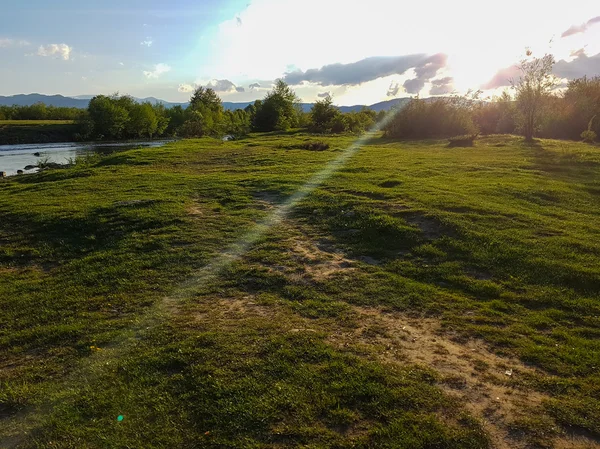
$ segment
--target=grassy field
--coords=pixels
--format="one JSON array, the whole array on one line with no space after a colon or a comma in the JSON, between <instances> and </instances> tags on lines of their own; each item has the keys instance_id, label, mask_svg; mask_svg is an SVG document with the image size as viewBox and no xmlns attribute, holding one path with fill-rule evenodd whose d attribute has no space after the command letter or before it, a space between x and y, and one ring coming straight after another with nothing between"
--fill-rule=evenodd
<instances>
[{"instance_id":1,"label":"grassy field","mask_svg":"<svg viewBox=\"0 0 600 449\"><path fill-rule=\"evenodd\" d=\"M41 126L48 125L58 125L71 124L75 122L72 120L0 120L0 126L26 126L37 125Z\"/></svg>"},{"instance_id":2,"label":"grassy field","mask_svg":"<svg viewBox=\"0 0 600 449\"><path fill-rule=\"evenodd\" d=\"M210 139L180 141L161 148L133 150L98 159L88 159L71 168L0 180L0 448L165 448L443 448L600 448L600 148L583 144L544 140L529 144L514 136L480 138L472 148L447 148L445 141L393 142L375 136L341 164L355 137L317 138L329 144L326 151L307 151L315 136L293 133L286 135L258 135L228 143Z\"/></svg>"}]
</instances>

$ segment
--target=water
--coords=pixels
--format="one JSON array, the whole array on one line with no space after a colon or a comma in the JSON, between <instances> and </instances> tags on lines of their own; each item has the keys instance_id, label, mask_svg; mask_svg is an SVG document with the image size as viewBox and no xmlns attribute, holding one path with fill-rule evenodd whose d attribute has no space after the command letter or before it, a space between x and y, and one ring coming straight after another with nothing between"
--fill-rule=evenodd
<instances>
[{"instance_id":1,"label":"water","mask_svg":"<svg viewBox=\"0 0 600 449\"><path fill-rule=\"evenodd\" d=\"M25 170L25 166L35 166L41 160L48 159L49 162L64 164L78 156L92 153L105 154L142 147L159 147L171 141L172 140L155 140L151 141L120 142L110 143L76 143L72 142L64 143L0 145L0 171L4 171L9 176L17 174L17 170L22 170L26 173L33 173L37 171L37 167L29 170Z\"/></svg>"}]
</instances>

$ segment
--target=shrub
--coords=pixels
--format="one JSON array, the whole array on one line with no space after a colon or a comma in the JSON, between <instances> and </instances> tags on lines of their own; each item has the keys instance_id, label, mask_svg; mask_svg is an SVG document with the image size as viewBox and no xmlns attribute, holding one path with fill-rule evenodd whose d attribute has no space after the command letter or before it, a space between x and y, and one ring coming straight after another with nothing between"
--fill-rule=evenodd
<instances>
[{"instance_id":1,"label":"shrub","mask_svg":"<svg viewBox=\"0 0 600 449\"><path fill-rule=\"evenodd\" d=\"M405 107L396 113L395 117L384 127L385 136L395 138L436 138L451 137L459 135L472 135L477 133L477 128L473 121L470 100L464 102L465 98L442 98L431 101L419 99L414 99Z\"/></svg>"},{"instance_id":2,"label":"shrub","mask_svg":"<svg viewBox=\"0 0 600 449\"><path fill-rule=\"evenodd\" d=\"M474 142L478 135L474 134L472 135L458 136L450 138L449 141L448 147L472 147L474 143Z\"/></svg>"},{"instance_id":3,"label":"shrub","mask_svg":"<svg viewBox=\"0 0 600 449\"><path fill-rule=\"evenodd\" d=\"M582 138L584 142L591 143L595 141L597 137L597 135L594 131L588 130L585 131L581 133L581 138Z\"/></svg>"}]
</instances>

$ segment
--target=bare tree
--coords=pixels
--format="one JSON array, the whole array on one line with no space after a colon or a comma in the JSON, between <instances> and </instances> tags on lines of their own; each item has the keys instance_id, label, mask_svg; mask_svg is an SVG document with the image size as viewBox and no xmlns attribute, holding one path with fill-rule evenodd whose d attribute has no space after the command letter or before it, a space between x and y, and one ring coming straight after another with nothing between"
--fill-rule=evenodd
<instances>
[{"instance_id":1,"label":"bare tree","mask_svg":"<svg viewBox=\"0 0 600 449\"><path fill-rule=\"evenodd\" d=\"M557 79L552 73L553 66L555 62L553 55L547 54L541 58L523 59L519 67L521 75L518 81L511 80L512 87L516 92L517 107L520 113L522 131L526 140L532 140L537 127L539 123L545 101L550 95L557 83ZM531 51L527 50L527 56L531 57Z\"/></svg>"}]
</instances>

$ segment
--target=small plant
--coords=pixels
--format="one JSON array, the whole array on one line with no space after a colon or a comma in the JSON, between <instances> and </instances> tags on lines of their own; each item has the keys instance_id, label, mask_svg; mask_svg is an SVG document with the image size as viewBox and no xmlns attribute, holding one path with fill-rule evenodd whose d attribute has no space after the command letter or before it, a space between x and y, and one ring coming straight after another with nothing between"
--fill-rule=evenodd
<instances>
[{"instance_id":1,"label":"small plant","mask_svg":"<svg viewBox=\"0 0 600 449\"><path fill-rule=\"evenodd\" d=\"M41 169L48 168L51 163L50 157L46 156L37 161L36 165L38 169Z\"/></svg>"},{"instance_id":2,"label":"small plant","mask_svg":"<svg viewBox=\"0 0 600 449\"><path fill-rule=\"evenodd\" d=\"M586 142L589 143L593 143L596 139L597 138L597 134L593 131L589 130L587 130L581 133L581 137L585 143Z\"/></svg>"},{"instance_id":3,"label":"small plant","mask_svg":"<svg viewBox=\"0 0 600 449\"><path fill-rule=\"evenodd\" d=\"M588 124L588 129L580 134L583 141L588 143L592 143L596 140L597 136L597 135L592 129L593 122L596 117L596 115L594 115L590 120Z\"/></svg>"}]
</instances>

